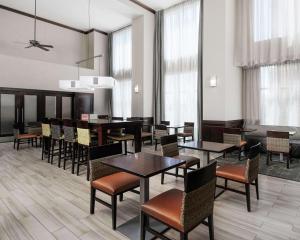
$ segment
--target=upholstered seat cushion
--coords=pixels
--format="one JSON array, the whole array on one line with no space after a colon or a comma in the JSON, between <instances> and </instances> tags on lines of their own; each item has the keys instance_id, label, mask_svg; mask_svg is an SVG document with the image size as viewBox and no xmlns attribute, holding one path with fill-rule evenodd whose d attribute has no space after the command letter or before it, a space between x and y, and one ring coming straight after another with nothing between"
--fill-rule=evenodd
<instances>
[{"instance_id":1,"label":"upholstered seat cushion","mask_svg":"<svg viewBox=\"0 0 300 240\"><path fill-rule=\"evenodd\" d=\"M127 141L134 140L134 135L128 134L127 134L123 136L108 136L109 139L116 141Z\"/></svg>"},{"instance_id":2,"label":"upholstered seat cushion","mask_svg":"<svg viewBox=\"0 0 300 240\"><path fill-rule=\"evenodd\" d=\"M183 230L183 227L180 221L182 203L183 199L183 192L177 189L172 189L159 195L153 198L144 204L142 206L142 211L151 216L157 219L178 230L181 231Z\"/></svg>"},{"instance_id":3,"label":"upholstered seat cushion","mask_svg":"<svg viewBox=\"0 0 300 240\"><path fill-rule=\"evenodd\" d=\"M242 182L246 182L245 171L246 171L246 167L243 165L236 165L226 164L228 165L224 165L217 168L216 173L217 177L221 177L227 179Z\"/></svg>"},{"instance_id":4,"label":"upholstered seat cushion","mask_svg":"<svg viewBox=\"0 0 300 240\"><path fill-rule=\"evenodd\" d=\"M179 168L189 168L199 163L200 163L200 159L192 156L183 155L179 155L171 158L174 158L186 161L186 163L182 165L179 166Z\"/></svg>"},{"instance_id":5,"label":"upholstered seat cushion","mask_svg":"<svg viewBox=\"0 0 300 240\"><path fill-rule=\"evenodd\" d=\"M119 172L101 178L93 181L92 183L92 187L102 191L108 194L112 195L120 193L134 188L139 186L140 182L140 181L139 177L123 172Z\"/></svg>"},{"instance_id":6,"label":"upholstered seat cushion","mask_svg":"<svg viewBox=\"0 0 300 240\"><path fill-rule=\"evenodd\" d=\"M246 141L242 140L240 144L240 147L244 146L248 143Z\"/></svg>"},{"instance_id":7,"label":"upholstered seat cushion","mask_svg":"<svg viewBox=\"0 0 300 240\"><path fill-rule=\"evenodd\" d=\"M148 132L142 132L141 137L142 135L142 138L148 137L152 137L152 133Z\"/></svg>"},{"instance_id":8,"label":"upholstered seat cushion","mask_svg":"<svg viewBox=\"0 0 300 240\"><path fill-rule=\"evenodd\" d=\"M35 138L38 136L35 134L19 134L17 138L20 139L30 139Z\"/></svg>"}]
</instances>

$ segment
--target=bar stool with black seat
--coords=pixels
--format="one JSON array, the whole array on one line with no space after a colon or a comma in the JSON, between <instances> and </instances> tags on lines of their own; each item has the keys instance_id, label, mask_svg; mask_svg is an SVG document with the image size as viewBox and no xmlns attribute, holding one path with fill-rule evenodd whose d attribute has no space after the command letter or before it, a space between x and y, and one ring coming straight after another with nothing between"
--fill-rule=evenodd
<instances>
[{"instance_id":1,"label":"bar stool with black seat","mask_svg":"<svg viewBox=\"0 0 300 240\"><path fill-rule=\"evenodd\" d=\"M66 167L66 162L67 160L71 160L72 164L71 169L72 174L74 174L75 168L75 160L78 146L77 143L77 139L75 125L73 121L68 119L64 119L66 120L63 120L64 142L64 160L63 167L64 171Z\"/></svg>"},{"instance_id":2,"label":"bar stool with black seat","mask_svg":"<svg viewBox=\"0 0 300 240\"><path fill-rule=\"evenodd\" d=\"M53 164L53 160L54 156L58 156L58 166L60 169L61 165L61 160L64 153L63 148L64 136L62 130L62 124L59 120L55 119L54 118L51 122L51 164ZM58 142L58 148L55 148L55 147Z\"/></svg>"},{"instance_id":3,"label":"bar stool with black seat","mask_svg":"<svg viewBox=\"0 0 300 240\"><path fill-rule=\"evenodd\" d=\"M30 145L30 143L33 147L34 141L36 144L37 140L37 136L36 134L26 133L21 133L21 130L24 128L19 124L15 124L13 125L14 143L14 150L16 147L15 145L17 144L17 150L19 150L20 143L21 144L26 144Z\"/></svg>"},{"instance_id":4,"label":"bar stool with black seat","mask_svg":"<svg viewBox=\"0 0 300 240\"><path fill-rule=\"evenodd\" d=\"M157 145L160 143L161 137L169 135L169 130L166 125L162 124L160 125L156 125L154 131L155 148L155 151L157 151Z\"/></svg>"},{"instance_id":5,"label":"bar stool with black seat","mask_svg":"<svg viewBox=\"0 0 300 240\"><path fill-rule=\"evenodd\" d=\"M48 161L49 164L50 162L50 155L51 137L51 128L50 123L49 121L45 119L45 121L44 119L41 125L42 127L42 160L44 159L44 155L47 155Z\"/></svg>"},{"instance_id":6,"label":"bar stool with black seat","mask_svg":"<svg viewBox=\"0 0 300 240\"><path fill-rule=\"evenodd\" d=\"M177 177L181 177L185 178L186 175L189 169L193 170L195 170L191 168L194 166L197 166L197 168L200 168L200 159L192 156L182 155L179 154L178 144L177 139L177 135L167 135L169 136L165 136L161 137L162 155L166 157L171 157L177 159L184 160L185 164L182 165L177 168L176 169L176 173L166 172L162 173L161 178L161 184L164 184L164 174L171 175ZM180 175L178 172L179 168L183 170L183 175Z\"/></svg>"},{"instance_id":7,"label":"bar stool with black seat","mask_svg":"<svg viewBox=\"0 0 300 240\"><path fill-rule=\"evenodd\" d=\"M223 143L231 144L235 145L239 152L238 159L241 160L241 154L245 149L247 143L244 139L243 141L241 131L239 128L224 128L223 137ZM224 158L226 154L224 152Z\"/></svg>"},{"instance_id":8,"label":"bar stool with black seat","mask_svg":"<svg viewBox=\"0 0 300 240\"><path fill-rule=\"evenodd\" d=\"M105 165L100 162L108 156L115 157L122 154L122 144L120 143L106 145L93 147L89 148L89 161L91 177L90 179L91 189L90 210L90 214L94 214L95 208L95 201L96 201L112 209L112 227L115 231L116 227L117 205L117 196L120 196L120 200L123 200L123 194L129 191L140 193L134 189L140 186L140 178L130 174ZM111 198L111 204L108 203L97 197L96 196L96 190L110 196Z\"/></svg>"},{"instance_id":9,"label":"bar stool with black seat","mask_svg":"<svg viewBox=\"0 0 300 240\"><path fill-rule=\"evenodd\" d=\"M282 154L287 157L286 164L288 170L290 167L290 155L291 149L289 141L289 132L269 131L267 131L267 159L266 163L269 167L271 160L272 162L272 156L274 153L277 154Z\"/></svg>"},{"instance_id":10,"label":"bar stool with black seat","mask_svg":"<svg viewBox=\"0 0 300 240\"><path fill-rule=\"evenodd\" d=\"M247 207L248 212L252 211L251 210L250 193L250 186L255 184L256 188L257 201L259 198L258 175L259 171L260 149L261 144L259 143L250 148L246 164L240 165L226 164L217 168L216 173L217 177L221 178L225 180L225 186L217 185L217 187L224 189L215 197L217 198L227 190L235 192L241 194L246 195ZM234 189L228 187L228 181L231 181L241 183L245 185L245 192Z\"/></svg>"},{"instance_id":11,"label":"bar stool with black seat","mask_svg":"<svg viewBox=\"0 0 300 240\"><path fill-rule=\"evenodd\" d=\"M179 133L178 132L178 137L182 137L185 144L186 141L186 138L191 137L193 142L194 140L194 123L192 122L186 122L185 121L184 126L183 132Z\"/></svg>"},{"instance_id":12,"label":"bar stool with black seat","mask_svg":"<svg viewBox=\"0 0 300 240\"><path fill-rule=\"evenodd\" d=\"M149 200L149 201L142 205L141 210L141 239L145 240L146 230L158 238L166 240L168 238L150 227L148 217L152 218L166 225L170 228L174 229L180 233L180 240L188 240L188 234L195 228L202 223L209 227L209 239L214 240L213 212L214 206L214 198L216 183L216 162L213 162L203 168L187 173L185 180L184 191L176 189L172 189L157 196Z\"/></svg>"}]
</instances>

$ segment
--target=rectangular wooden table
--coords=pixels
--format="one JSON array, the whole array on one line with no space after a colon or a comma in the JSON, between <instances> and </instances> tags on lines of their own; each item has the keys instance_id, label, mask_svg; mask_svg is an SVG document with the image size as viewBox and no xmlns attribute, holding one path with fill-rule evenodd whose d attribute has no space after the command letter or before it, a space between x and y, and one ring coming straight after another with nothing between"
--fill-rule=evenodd
<instances>
[{"instance_id":1,"label":"rectangular wooden table","mask_svg":"<svg viewBox=\"0 0 300 240\"><path fill-rule=\"evenodd\" d=\"M91 129L97 129L98 135L98 145L102 145L107 143L107 133L109 129L121 128L125 128L126 133L134 135L134 146L135 152L141 152L142 143L141 136L141 130L143 125L143 121L138 120L132 121L109 120L105 119L97 119L95 120L89 120L89 125Z\"/></svg>"},{"instance_id":2,"label":"rectangular wooden table","mask_svg":"<svg viewBox=\"0 0 300 240\"><path fill-rule=\"evenodd\" d=\"M181 128L184 128L184 126L180 125L172 125L170 126L165 126L169 129L174 129L174 134L178 134L178 130Z\"/></svg>"},{"instance_id":3,"label":"rectangular wooden table","mask_svg":"<svg viewBox=\"0 0 300 240\"><path fill-rule=\"evenodd\" d=\"M191 149L196 150L203 151L204 157L206 160L207 158L207 164L209 163L210 159L210 154L211 152L216 153L222 153L228 151L229 151L235 148L235 146L231 144L227 144L214 142L202 141L192 141L184 143L179 143L177 147Z\"/></svg>"},{"instance_id":4,"label":"rectangular wooden table","mask_svg":"<svg viewBox=\"0 0 300 240\"><path fill-rule=\"evenodd\" d=\"M149 200L149 178L153 176L182 165L185 161L177 159L155 155L154 154L144 153L140 152L135 154L117 157L115 158L105 159L101 162L104 164L116 168L120 170L140 177L140 206L144 203ZM136 240L140 239L140 216L137 216L117 228L117 230L124 234L130 239ZM166 227L156 222L149 223L158 229L160 231L164 231ZM148 233L146 239L150 239L154 236Z\"/></svg>"}]
</instances>

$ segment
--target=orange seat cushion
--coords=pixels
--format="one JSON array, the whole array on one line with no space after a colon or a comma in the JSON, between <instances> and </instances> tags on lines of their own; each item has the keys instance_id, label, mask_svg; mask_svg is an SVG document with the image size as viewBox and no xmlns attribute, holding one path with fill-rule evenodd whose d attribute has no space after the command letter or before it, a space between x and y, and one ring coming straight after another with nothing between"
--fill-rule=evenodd
<instances>
[{"instance_id":1,"label":"orange seat cushion","mask_svg":"<svg viewBox=\"0 0 300 240\"><path fill-rule=\"evenodd\" d=\"M234 165L226 164L228 165L224 165L217 168L216 173L217 177L221 177L230 180L242 182L246 182L245 173L246 169L244 165Z\"/></svg>"},{"instance_id":2,"label":"orange seat cushion","mask_svg":"<svg viewBox=\"0 0 300 240\"><path fill-rule=\"evenodd\" d=\"M38 137L34 134L19 134L17 138L20 139L30 139Z\"/></svg>"},{"instance_id":3,"label":"orange seat cushion","mask_svg":"<svg viewBox=\"0 0 300 240\"><path fill-rule=\"evenodd\" d=\"M183 192L177 189L172 189L159 195L153 198L144 204L142 206L142 211L146 213L148 215L180 231L183 231L183 227L180 221L182 203L183 199Z\"/></svg>"},{"instance_id":4,"label":"orange seat cushion","mask_svg":"<svg viewBox=\"0 0 300 240\"><path fill-rule=\"evenodd\" d=\"M240 144L241 147L246 145L247 143L247 142L242 140Z\"/></svg>"},{"instance_id":5,"label":"orange seat cushion","mask_svg":"<svg viewBox=\"0 0 300 240\"><path fill-rule=\"evenodd\" d=\"M131 174L123 172L119 172L101 178L93 181L92 183L92 187L96 189L100 190L110 195L113 195L124 192L139 186L140 182L140 178Z\"/></svg>"}]
</instances>

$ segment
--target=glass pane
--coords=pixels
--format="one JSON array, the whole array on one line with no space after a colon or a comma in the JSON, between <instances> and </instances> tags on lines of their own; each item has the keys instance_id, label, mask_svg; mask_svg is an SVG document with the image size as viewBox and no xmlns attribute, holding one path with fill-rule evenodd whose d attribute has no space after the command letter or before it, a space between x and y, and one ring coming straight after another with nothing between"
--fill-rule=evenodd
<instances>
[{"instance_id":1,"label":"glass pane","mask_svg":"<svg viewBox=\"0 0 300 240\"><path fill-rule=\"evenodd\" d=\"M1 135L10 134L14 133L13 132L13 125L15 121L15 95L11 94L1 94Z\"/></svg>"},{"instance_id":2,"label":"glass pane","mask_svg":"<svg viewBox=\"0 0 300 240\"><path fill-rule=\"evenodd\" d=\"M32 122L37 122L37 96L35 95L25 95L24 98L24 121L25 123Z\"/></svg>"},{"instance_id":3,"label":"glass pane","mask_svg":"<svg viewBox=\"0 0 300 240\"><path fill-rule=\"evenodd\" d=\"M72 105L72 98L70 97L62 97L62 118L65 119L71 119L72 115L71 113L73 112L71 111Z\"/></svg>"},{"instance_id":4,"label":"glass pane","mask_svg":"<svg viewBox=\"0 0 300 240\"><path fill-rule=\"evenodd\" d=\"M45 102L46 106L45 109L46 109L45 113L45 117L48 118L56 118L56 96L46 96Z\"/></svg>"}]
</instances>

